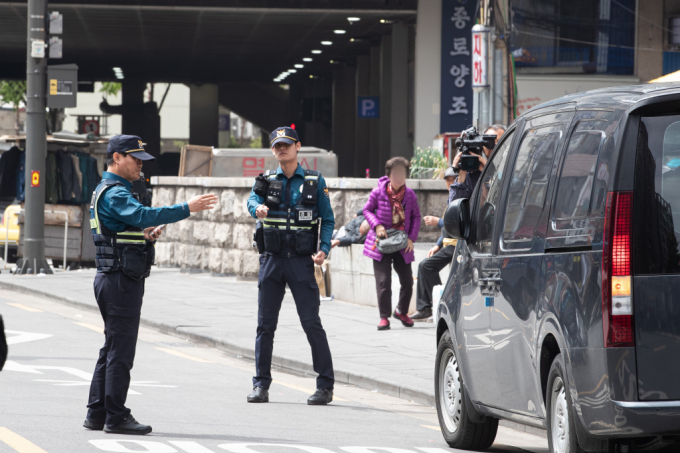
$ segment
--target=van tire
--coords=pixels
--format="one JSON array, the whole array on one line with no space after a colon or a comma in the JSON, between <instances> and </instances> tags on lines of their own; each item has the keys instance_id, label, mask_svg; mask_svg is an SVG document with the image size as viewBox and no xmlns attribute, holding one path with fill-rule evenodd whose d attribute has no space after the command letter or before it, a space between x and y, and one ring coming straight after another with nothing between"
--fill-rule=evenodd
<instances>
[{"instance_id":1,"label":"van tire","mask_svg":"<svg viewBox=\"0 0 680 453\"><path fill-rule=\"evenodd\" d=\"M486 450L492 445L495 439L498 427L498 419L484 415L482 422L474 423L470 418L465 396L465 391L461 374L450 332L445 331L439 342L436 358L435 371L435 400L440 427L445 440L450 447L467 450Z\"/></svg>"},{"instance_id":2,"label":"van tire","mask_svg":"<svg viewBox=\"0 0 680 453\"><path fill-rule=\"evenodd\" d=\"M562 354L558 354L553 361L548 375L546 399L547 425L549 448L550 453L579 453L583 452L578 443L575 424L575 412L573 408L565 366Z\"/></svg>"}]
</instances>

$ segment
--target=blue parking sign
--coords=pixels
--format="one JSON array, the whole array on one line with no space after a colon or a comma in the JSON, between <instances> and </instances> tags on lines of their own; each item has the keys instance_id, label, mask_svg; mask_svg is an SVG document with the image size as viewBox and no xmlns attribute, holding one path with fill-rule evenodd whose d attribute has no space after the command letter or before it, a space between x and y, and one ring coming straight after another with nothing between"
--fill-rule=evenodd
<instances>
[{"instance_id":1,"label":"blue parking sign","mask_svg":"<svg viewBox=\"0 0 680 453\"><path fill-rule=\"evenodd\" d=\"M380 118L380 96L358 96L358 100L357 105L358 108L357 115L358 118Z\"/></svg>"}]
</instances>

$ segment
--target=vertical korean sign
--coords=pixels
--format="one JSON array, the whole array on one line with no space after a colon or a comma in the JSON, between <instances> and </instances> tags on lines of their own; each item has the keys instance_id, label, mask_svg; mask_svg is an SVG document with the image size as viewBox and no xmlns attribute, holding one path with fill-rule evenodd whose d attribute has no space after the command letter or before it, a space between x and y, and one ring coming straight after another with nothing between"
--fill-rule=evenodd
<instances>
[{"instance_id":1,"label":"vertical korean sign","mask_svg":"<svg viewBox=\"0 0 680 453\"><path fill-rule=\"evenodd\" d=\"M473 105L471 71L472 53L471 34L477 2L476 0L442 0L442 23L441 92L440 132L460 132L472 123L472 106Z\"/></svg>"}]
</instances>

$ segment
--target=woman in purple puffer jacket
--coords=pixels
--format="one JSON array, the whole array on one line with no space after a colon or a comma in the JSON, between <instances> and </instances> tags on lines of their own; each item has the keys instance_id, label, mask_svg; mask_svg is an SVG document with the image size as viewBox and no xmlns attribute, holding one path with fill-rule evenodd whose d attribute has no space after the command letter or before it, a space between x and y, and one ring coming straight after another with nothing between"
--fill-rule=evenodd
<instances>
[{"instance_id":1,"label":"woman in purple puffer jacket","mask_svg":"<svg viewBox=\"0 0 680 453\"><path fill-rule=\"evenodd\" d=\"M377 187L372 190L368 201L362 211L371 228L366 239L363 254L373 259L379 310L381 319L377 330L386 330L390 328L389 318L392 313L391 269L393 265L399 279L401 287L397 306L393 316L401 321L404 326L412 328L413 322L407 314L413 290L413 281L411 263L415 260L413 243L417 240L421 222L421 216L416 195L413 190L405 186L406 178L409 172L410 162L402 157L395 157L386 162L386 176L380 178ZM403 230L409 238L407 248L388 255L381 254L377 248L376 240L386 237L386 228Z\"/></svg>"}]
</instances>

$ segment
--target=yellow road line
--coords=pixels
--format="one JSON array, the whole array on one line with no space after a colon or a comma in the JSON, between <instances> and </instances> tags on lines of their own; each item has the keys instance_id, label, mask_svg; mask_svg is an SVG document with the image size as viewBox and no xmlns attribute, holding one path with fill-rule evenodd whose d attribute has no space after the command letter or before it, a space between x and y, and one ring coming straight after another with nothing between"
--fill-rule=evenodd
<instances>
[{"instance_id":1,"label":"yellow road line","mask_svg":"<svg viewBox=\"0 0 680 453\"><path fill-rule=\"evenodd\" d=\"M434 430L441 432L441 428L439 426L427 425L420 425L423 427Z\"/></svg>"},{"instance_id":2,"label":"yellow road line","mask_svg":"<svg viewBox=\"0 0 680 453\"><path fill-rule=\"evenodd\" d=\"M177 351L171 349L163 348L156 347L157 350L165 352L169 354L173 355L190 360L203 363L216 363L211 361L193 356Z\"/></svg>"},{"instance_id":3,"label":"yellow road line","mask_svg":"<svg viewBox=\"0 0 680 453\"><path fill-rule=\"evenodd\" d=\"M42 310L18 303L9 303L8 301L7 305L13 306L20 309L31 312L43 312L43 310Z\"/></svg>"},{"instance_id":4,"label":"yellow road line","mask_svg":"<svg viewBox=\"0 0 680 453\"><path fill-rule=\"evenodd\" d=\"M281 385L285 387L303 392L311 395L316 391L300 386L280 381L274 381L275 384ZM334 395L333 398L334 401L348 401Z\"/></svg>"},{"instance_id":5,"label":"yellow road line","mask_svg":"<svg viewBox=\"0 0 680 453\"><path fill-rule=\"evenodd\" d=\"M16 451L20 453L47 453L47 452L26 439L4 427L0 427L0 440Z\"/></svg>"},{"instance_id":6,"label":"yellow road line","mask_svg":"<svg viewBox=\"0 0 680 453\"><path fill-rule=\"evenodd\" d=\"M84 327L99 333L104 333L104 329L98 326L93 325L88 323L78 322L74 322L74 324Z\"/></svg>"}]
</instances>

